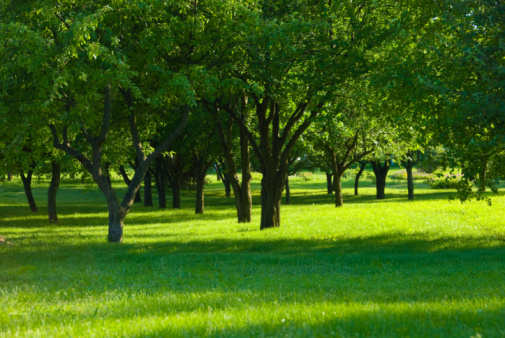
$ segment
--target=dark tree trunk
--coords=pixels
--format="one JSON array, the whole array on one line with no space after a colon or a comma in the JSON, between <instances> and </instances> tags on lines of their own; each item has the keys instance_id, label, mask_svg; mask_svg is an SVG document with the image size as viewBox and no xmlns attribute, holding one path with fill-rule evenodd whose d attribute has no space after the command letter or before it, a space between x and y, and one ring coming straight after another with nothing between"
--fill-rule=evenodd
<instances>
[{"instance_id":1,"label":"dark tree trunk","mask_svg":"<svg viewBox=\"0 0 505 338\"><path fill-rule=\"evenodd\" d=\"M483 166L479 174L479 186L478 191L481 192L485 192L486 190L487 171L487 160L486 158L483 162Z\"/></svg>"},{"instance_id":2,"label":"dark tree trunk","mask_svg":"<svg viewBox=\"0 0 505 338\"><path fill-rule=\"evenodd\" d=\"M332 179L333 173L328 173L327 171L326 175L327 189L327 194L332 194L333 192L333 186Z\"/></svg>"},{"instance_id":3,"label":"dark tree trunk","mask_svg":"<svg viewBox=\"0 0 505 338\"><path fill-rule=\"evenodd\" d=\"M145 174L144 179L144 206L148 207L152 207L153 206L152 195L152 178L151 174L148 170Z\"/></svg>"},{"instance_id":4,"label":"dark tree trunk","mask_svg":"<svg viewBox=\"0 0 505 338\"><path fill-rule=\"evenodd\" d=\"M354 195L357 196L358 196L358 189L360 176L361 176L366 166L366 163L368 163L364 161L360 161L360 165L359 170L355 178L354 189Z\"/></svg>"},{"instance_id":5,"label":"dark tree trunk","mask_svg":"<svg viewBox=\"0 0 505 338\"><path fill-rule=\"evenodd\" d=\"M12 181L13 179L13 174L10 172L8 172L7 175L7 179L8 181Z\"/></svg>"},{"instance_id":6,"label":"dark tree trunk","mask_svg":"<svg viewBox=\"0 0 505 338\"><path fill-rule=\"evenodd\" d=\"M129 178L123 165L122 164L119 168L120 173L126 185L129 186L131 182L131 181ZM134 203L139 203L141 202L140 189L139 189L135 195Z\"/></svg>"},{"instance_id":7,"label":"dark tree trunk","mask_svg":"<svg viewBox=\"0 0 505 338\"><path fill-rule=\"evenodd\" d=\"M199 214L204 213L204 192L205 174L201 175L203 174L197 170L198 171L196 179L196 198L195 213Z\"/></svg>"},{"instance_id":8,"label":"dark tree trunk","mask_svg":"<svg viewBox=\"0 0 505 338\"><path fill-rule=\"evenodd\" d=\"M377 199L385 199L385 193L386 179L388 171L390 167L390 160L386 160L385 162L384 160L384 166L382 166L380 161L373 161L371 162L372 166L376 179L376 195Z\"/></svg>"},{"instance_id":9,"label":"dark tree trunk","mask_svg":"<svg viewBox=\"0 0 505 338\"><path fill-rule=\"evenodd\" d=\"M180 183L178 179L173 179L171 180L172 200L172 205L173 209L179 209L181 208L180 197Z\"/></svg>"},{"instance_id":10,"label":"dark tree trunk","mask_svg":"<svg viewBox=\"0 0 505 338\"><path fill-rule=\"evenodd\" d=\"M20 173L26 196L32 212L37 212L38 210L32 193L31 186L33 171L30 169L27 174L25 177L23 170Z\"/></svg>"},{"instance_id":11,"label":"dark tree trunk","mask_svg":"<svg viewBox=\"0 0 505 338\"><path fill-rule=\"evenodd\" d=\"M61 170L60 163L58 162L52 161L52 173L50 185L48 191L48 217L50 223L57 223L58 221L56 206L56 198L58 189L60 184Z\"/></svg>"},{"instance_id":12,"label":"dark tree trunk","mask_svg":"<svg viewBox=\"0 0 505 338\"><path fill-rule=\"evenodd\" d=\"M115 196L105 197L108 199L114 199L109 201L108 200L109 218L108 240L111 242L118 242L116 243L122 242L123 236L123 221L126 215L116 199L115 201Z\"/></svg>"},{"instance_id":13,"label":"dark tree trunk","mask_svg":"<svg viewBox=\"0 0 505 338\"><path fill-rule=\"evenodd\" d=\"M222 178L224 179L222 179L225 189L225 197L230 198L231 198L231 184L230 180L228 176L228 174L224 174Z\"/></svg>"},{"instance_id":14,"label":"dark tree trunk","mask_svg":"<svg viewBox=\"0 0 505 338\"><path fill-rule=\"evenodd\" d=\"M156 169L155 173L156 187L158 194L158 204L160 209L164 209L167 208L166 197L167 176L166 171L164 166L164 162L162 157L158 157L156 160Z\"/></svg>"},{"instance_id":15,"label":"dark tree trunk","mask_svg":"<svg viewBox=\"0 0 505 338\"><path fill-rule=\"evenodd\" d=\"M419 158L419 152L417 152L417 159L415 162L413 159L413 154L411 150L409 150L407 154L407 158L406 161L402 160L402 165L406 168L407 176L408 198L408 200L413 200L414 198L414 188L413 169L414 165L418 164Z\"/></svg>"},{"instance_id":16,"label":"dark tree trunk","mask_svg":"<svg viewBox=\"0 0 505 338\"><path fill-rule=\"evenodd\" d=\"M270 179L266 177L265 171L263 175L261 193L261 222L260 229L263 229L280 227L280 214L282 191L282 183L280 179L276 179L276 175L272 173Z\"/></svg>"},{"instance_id":17,"label":"dark tree trunk","mask_svg":"<svg viewBox=\"0 0 505 338\"><path fill-rule=\"evenodd\" d=\"M285 203L286 205L290 205L290 188L289 181L289 177L290 176L286 177L285 188Z\"/></svg>"},{"instance_id":18,"label":"dark tree trunk","mask_svg":"<svg viewBox=\"0 0 505 338\"><path fill-rule=\"evenodd\" d=\"M343 196L341 184L341 177L343 177L339 174L335 174L337 175L334 175L333 183L333 187L335 192L335 205L336 207L340 207L343 206Z\"/></svg>"}]
</instances>

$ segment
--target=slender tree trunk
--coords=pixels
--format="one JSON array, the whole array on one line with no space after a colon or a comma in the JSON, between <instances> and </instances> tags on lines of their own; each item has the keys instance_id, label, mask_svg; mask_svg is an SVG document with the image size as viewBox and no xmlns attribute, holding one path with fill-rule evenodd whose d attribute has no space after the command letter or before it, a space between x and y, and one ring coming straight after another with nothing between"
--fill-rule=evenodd
<instances>
[{"instance_id":1,"label":"slender tree trunk","mask_svg":"<svg viewBox=\"0 0 505 338\"><path fill-rule=\"evenodd\" d=\"M266 175L265 171L263 174L261 194L261 222L260 229L263 229L280 227L280 214L282 191L282 184L281 180L277 179L275 173L270 173L270 180Z\"/></svg>"},{"instance_id":2,"label":"slender tree trunk","mask_svg":"<svg viewBox=\"0 0 505 338\"><path fill-rule=\"evenodd\" d=\"M483 162L483 166L479 174L479 186L478 191L481 192L485 192L486 190L487 171L487 160L486 158Z\"/></svg>"},{"instance_id":3,"label":"slender tree trunk","mask_svg":"<svg viewBox=\"0 0 505 338\"><path fill-rule=\"evenodd\" d=\"M8 171L7 176L8 181L12 181L13 179L13 175L10 171L9 173Z\"/></svg>"},{"instance_id":4,"label":"slender tree trunk","mask_svg":"<svg viewBox=\"0 0 505 338\"><path fill-rule=\"evenodd\" d=\"M207 175L200 173L201 170L197 170L196 181L196 198L195 213L199 214L204 213L204 190L205 176Z\"/></svg>"},{"instance_id":5,"label":"slender tree trunk","mask_svg":"<svg viewBox=\"0 0 505 338\"><path fill-rule=\"evenodd\" d=\"M48 191L48 217L50 223L58 223L58 220L56 206L56 196L60 184L61 170L60 162L52 161L52 171L51 182Z\"/></svg>"},{"instance_id":6,"label":"slender tree trunk","mask_svg":"<svg viewBox=\"0 0 505 338\"><path fill-rule=\"evenodd\" d=\"M180 182L178 178L176 178L171 180L172 199L172 203L173 209L179 209L181 208L180 197Z\"/></svg>"},{"instance_id":7,"label":"slender tree trunk","mask_svg":"<svg viewBox=\"0 0 505 338\"><path fill-rule=\"evenodd\" d=\"M38 210L32 193L31 186L33 171L30 169L27 174L25 177L23 170L20 173L26 196L32 212L37 212Z\"/></svg>"},{"instance_id":8,"label":"slender tree trunk","mask_svg":"<svg viewBox=\"0 0 505 338\"><path fill-rule=\"evenodd\" d=\"M334 176L333 189L334 187L335 195L335 206L338 207L342 207L343 205L343 196L341 184L341 179L342 175L340 173L336 173Z\"/></svg>"},{"instance_id":9,"label":"slender tree trunk","mask_svg":"<svg viewBox=\"0 0 505 338\"><path fill-rule=\"evenodd\" d=\"M390 165L390 160L386 160L385 162L384 160L384 166L381 165L380 161L373 161L371 162L376 179L376 195L377 199L385 199L385 193L386 179L387 175Z\"/></svg>"},{"instance_id":10,"label":"slender tree trunk","mask_svg":"<svg viewBox=\"0 0 505 338\"><path fill-rule=\"evenodd\" d=\"M166 197L167 176L164 164L163 158L161 156L156 159L156 169L155 173L156 187L158 194L158 204L160 209L164 209L167 208Z\"/></svg>"},{"instance_id":11,"label":"slender tree trunk","mask_svg":"<svg viewBox=\"0 0 505 338\"><path fill-rule=\"evenodd\" d=\"M223 183L225 188L225 197L230 198L231 196L231 183L228 174L224 174L222 178Z\"/></svg>"},{"instance_id":12,"label":"slender tree trunk","mask_svg":"<svg viewBox=\"0 0 505 338\"><path fill-rule=\"evenodd\" d=\"M358 172L355 178L354 191L354 195L357 196L358 196L358 189L360 176L361 176L366 166L366 162L360 162L360 167Z\"/></svg>"},{"instance_id":13,"label":"slender tree trunk","mask_svg":"<svg viewBox=\"0 0 505 338\"><path fill-rule=\"evenodd\" d=\"M408 159L405 166L406 167L407 175L408 196L409 201L414 199L414 188L413 171L413 167L412 160Z\"/></svg>"},{"instance_id":14,"label":"slender tree trunk","mask_svg":"<svg viewBox=\"0 0 505 338\"><path fill-rule=\"evenodd\" d=\"M332 179L333 173L330 173L326 172L327 190L327 194L332 194L333 192L333 186Z\"/></svg>"},{"instance_id":15,"label":"slender tree trunk","mask_svg":"<svg viewBox=\"0 0 505 338\"><path fill-rule=\"evenodd\" d=\"M290 188L289 181L289 177L290 176L286 177L285 188L285 203L286 205L290 205Z\"/></svg>"},{"instance_id":16,"label":"slender tree trunk","mask_svg":"<svg viewBox=\"0 0 505 338\"><path fill-rule=\"evenodd\" d=\"M131 181L129 178L123 165L122 164L119 168L120 173L126 185L129 186L131 182ZM141 202L140 189L139 189L135 195L134 203L139 203Z\"/></svg>"},{"instance_id":17,"label":"slender tree trunk","mask_svg":"<svg viewBox=\"0 0 505 338\"><path fill-rule=\"evenodd\" d=\"M152 207L153 206L152 195L152 178L151 174L148 170L145 174L144 179L144 206L148 207Z\"/></svg>"}]
</instances>

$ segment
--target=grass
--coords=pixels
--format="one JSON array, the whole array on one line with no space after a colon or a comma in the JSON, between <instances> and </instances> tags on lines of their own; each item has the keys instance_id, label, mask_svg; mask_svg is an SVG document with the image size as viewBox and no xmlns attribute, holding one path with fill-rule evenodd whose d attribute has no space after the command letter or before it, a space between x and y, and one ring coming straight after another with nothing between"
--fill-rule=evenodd
<instances>
[{"instance_id":1,"label":"grass","mask_svg":"<svg viewBox=\"0 0 505 338\"><path fill-rule=\"evenodd\" d=\"M0 245L0 336L264 336L314 337L327 336L416 336L499 337L505 335L505 233L503 215L505 197L492 195L492 207L478 202L461 204L447 200L452 191L436 191L421 183L416 186L416 201L406 201L406 182L389 181L384 202L375 200L372 182L362 181L359 197L352 196L353 181L344 182L344 208L333 208L333 198L325 193L325 176L314 174L310 181L291 178L292 205L282 207L282 228L259 232L259 180L253 181L254 197L253 222L249 224L236 224L233 199L225 199L221 182L214 182L206 187L206 213L195 216L193 192L183 192L181 210L160 210L136 205L126 219L124 243L119 245L106 243L106 204L100 193L90 189L83 191L77 183L64 183L58 195L60 224L48 225L44 211L47 181L35 183L35 197L39 204L40 214L30 214L20 183L16 181L0 185L0 234L14 245Z\"/></svg>"}]
</instances>

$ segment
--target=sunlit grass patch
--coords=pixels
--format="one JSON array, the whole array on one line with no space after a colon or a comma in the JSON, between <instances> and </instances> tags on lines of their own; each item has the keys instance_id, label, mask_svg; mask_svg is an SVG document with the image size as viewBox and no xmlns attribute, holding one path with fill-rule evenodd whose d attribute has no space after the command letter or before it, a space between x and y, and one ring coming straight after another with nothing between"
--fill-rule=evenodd
<instances>
[{"instance_id":1,"label":"sunlit grass patch","mask_svg":"<svg viewBox=\"0 0 505 338\"><path fill-rule=\"evenodd\" d=\"M353 181L344 181L344 208L333 207L333 196L325 194L325 176L314 174L310 180L292 180L292 205L282 207L280 228L260 232L259 184L254 184L253 223L237 224L233 199L224 198L222 182L214 182L206 187L206 212L202 215L194 214L194 192L184 190L181 210L163 210L136 205L126 219L124 244L106 243L107 213L104 198L95 190L80 191L77 184L63 185L58 197L60 224L49 225L44 214L45 187L43 182L34 189L40 213L30 214L19 182L0 186L0 232L13 246L0 246L0 336L301 336L477 336L505 336L505 231L503 217L505 197L492 195L492 207L476 202L462 204L448 201L449 192L432 190L425 184L417 184L416 201L407 201L405 182L388 182L385 201L375 201L373 184L365 181L360 185L360 196L353 196Z\"/></svg>"}]
</instances>

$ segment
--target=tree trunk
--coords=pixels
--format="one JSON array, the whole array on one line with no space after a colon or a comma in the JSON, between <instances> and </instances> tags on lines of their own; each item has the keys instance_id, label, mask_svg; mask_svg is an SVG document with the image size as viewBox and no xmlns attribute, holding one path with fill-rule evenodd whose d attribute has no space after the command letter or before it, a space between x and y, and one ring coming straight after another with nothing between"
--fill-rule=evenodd
<instances>
[{"instance_id":1,"label":"tree trunk","mask_svg":"<svg viewBox=\"0 0 505 338\"><path fill-rule=\"evenodd\" d=\"M337 174L334 175L333 189L335 192L335 205L336 207L340 207L343 206L343 196L341 184L341 179L342 175L337 173Z\"/></svg>"},{"instance_id":2,"label":"tree trunk","mask_svg":"<svg viewBox=\"0 0 505 338\"><path fill-rule=\"evenodd\" d=\"M485 192L486 190L487 171L487 159L483 161L483 166L480 173L479 174L479 186L478 191L481 192Z\"/></svg>"},{"instance_id":3,"label":"tree trunk","mask_svg":"<svg viewBox=\"0 0 505 338\"><path fill-rule=\"evenodd\" d=\"M58 223L58 220L56 206L56 197L57 193L60 183L61 171L61 167L59 162L52 161L52 173L51 182L48 191L48 217L50 223Z\"/></svg>"},{"instance_id":4,"label":"tree trunk","mask_svg":"<svg viewBox=\"0 0 505 338\"><path fill-rule=\"evenodd\" d=\"M12 181L13 179L13 174L10 172L8 172L7 175L7 179L8 181Z\"/></svg>"},{"instance_id":5,"label":"tree trunk","mask_svg":"<svg viewBox=\"0 0 505 338\"><path fill-rule=\"evenodd\" d=\"M23 171L20 172L20 174L24 188L25 192L27 198L32 212L37 212L38 210L32 194L31 186L33 171L30 169L27 174L27 176L25 176Z\"/></svg>"},{"instance_id":6,"label":"tree trunk","mask_svg":"<svg viewBox=\"0 0 505 338\"><path fill-rule=\"evenodd\" d=\"M275 174L271 173L270 179L268 179L264 170L262 182L261 197L261 202L262 206L261 211L261 222L260 229L263 229L280 227L280 212L282 192L282 184L281 180L275 179Z\"/></svg>"},{"instance_id":7,"label":"tree trunk","mask_svg":"<svg viewBox=\"0 0 505 338\"><path fill-rule=\"evenodd\" d=\"M122 164L119 168L120 173L126 185L129 186L131 182L131 181L129 178L123 165ZM134 203L138 203L141 202L140 189L139 189L135 195Z\"/></svg>"},{"instance_id":8,"label":"tree trunk","mask_svg":"<svg viewBox=\"0 0 505 338\"><path fill-rule=\"evenodd\" d=\"M384 166L381 165L380 161L373 161L371 162L376 179L376 195L377 199L385 199L385 193L386 179L387 175L390 165L390 160L386 160L385 162L384 160Z\"/></svg>"},{"instance_id":9,"label":"tree trunk","mask_svg":"<svg viewBox=\"0 0 505 338\"><path fill-rule=\"evenodd\" d=\"M122 209L117 201L108 201L109 217L108 241L113 242L119 243L122 242L123 230L123 221L126 215ZM114 197L110 196L106 199L112 198Z\"/></svg>"},{"instance_id":10,"label":"tree trunk","mask_svg":"<svg viewBox=\"0 0 505 338\"><path fill-rule=\"evenodd\" d=\"M151 174L148 170L145 174L144 179L144 206L148 207L152 207L153 206L152 195L152 178Z\"/></svg>"},{"instance_id":11,"label":"tree trunk","mask_svg":"<svg viewBox=\"0 0 505 338\"><path fill-rule=\"evenodd\" d=\"M196 170L198 171L196 179L196 198L195 213L199 214L204 213L204 189L205 177L206 175L201 173L200 170Z\"/></svg>"},{"instance_id":12,"label":"tree trunk","mask_svg":"<svg viewBox=\"0 0 505 338\"><path fill-rule=\"evenodd\" d=\"M333 173L328 173L327 171L326 175L327 185L327 194L332 194L333 192L333 186L332 179Z\"/></svg>"},{"instance_id":13,"label":"tree trunk","mask_svg":"<svg viewBox=\"0 0 505 338\"><path fill-rule=\"evenodd\" d=\"M360 168L357 174L355 179L354 190L354 195L357 196L358 196L358 188L360 176L361 176L366 166L366 162L360 162Z\"/></svg>"},{"instance_id":14,"label":"tree trunk","mask_svg":"<svg viewBox=\"0 0 505 338\"><path fill-rule=\"evenodd\" d=\"M180 183L178 179L173 179L171 180L172 198L173 198L172 203L173 209L179 209L181 208L180 199Z\"/></svg>"},{"instance_id":15,"label":"tree trunk","mask_svg":"<svg viewBox=\"0 0 505 338\"><path fill-rule=\"evenodd\" d=\"M161 156L156 159L156 168L155 175L156 187L158 194L158 204L160 209L164 209L167 208L166 199L167 174L164 166L164 162Z\"/></svg>"},{"instance_id":16,"label":"tree trunk","mask_svg":"<svg viewBox=\"0 0 505 338\"><path fill-rule=\"evenodd\" d=\"M414 199L414 186L413 173L413 169L412 160L408 159L405 166L406 167L407 175L408 196L409 201Z\"/></svg>"},{"instance_id":17,"label":"tree trunk","mask_svg":"<svg viewBox=\"0 0 505 338\"><path fill-rule=\"evenodd\" d=\"M228 176L228 174L224 174L222 178L223 183L225 188L225 197L230 198L231 196L231 184L230 180Z\"/></svg>"},{"instance_id":18,"label":"tree trunk","mask_svg":"<svg viewBox=\"0 0 505 338\"><path fill-rule=\"evenodd\" d=\"M290 188L289 181L289 177L290 176L286 177L285 188L285 203L286 205L290 205Z\"/></svg>"}]
</instances>

